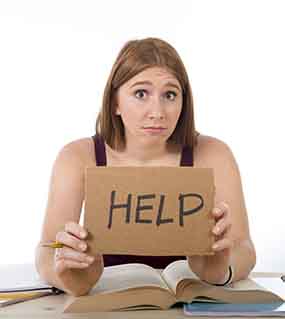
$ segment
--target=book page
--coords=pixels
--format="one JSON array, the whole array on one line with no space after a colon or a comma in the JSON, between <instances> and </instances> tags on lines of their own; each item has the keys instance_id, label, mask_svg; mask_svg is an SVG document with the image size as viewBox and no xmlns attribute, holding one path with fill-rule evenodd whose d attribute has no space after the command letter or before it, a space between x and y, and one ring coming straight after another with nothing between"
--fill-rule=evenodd
<instances>
[{"instance_id":1,"label":"book page","mask_svg":"<svg viewBox=\"0 0 285 319\"><path fill-rule=\"evenodd\" d=\"M132 263L130 264L125 264L105 267L102 275L97 283L91 291L90 294L94 294L111 292L141 287L159 287L163 289L169 290L169 288L156 270L148 265L136 263Z\"/></svg>"},{"instance_id":2,"label":"book page","mask_svg":"<svg viewBox=\"0 0 285 319\"><path fill-rule=\"evenodd\" d=\"M248 278L241 280L230 284L230 285L225 287L225 289L239 291L252 291L250 290L259 291L268 291L275 292L276 294L281 296L283 293L285 297L285 287L285 286L281 280L280 278ZM269 279L266 286L266 279ZM280 290L280 289L283 285L284 287L284 288Z\"/></svg>"},{"instance_id":3,"label":"book page","mask_svg":"<svg viewBox=\"0 0 285 319\"><path fill-rule=\"evenodd\" d=\"M177 287L179 283L180 282L185 279L189 280L188 282L189 284L192 279L194 283L195 282L200 281L196 274L191 270L187 260L180 260L173 262L166 267L162 272L162 276L164 279L168 284L175 294L177 293Z\"/></svg>"},{"instance_id":4,"label":"book page","mask_svg":"<svg viewBox=\"0 0 285 319\"><path fill-rule=\"evenodd\" d=\"M245 279L243 279L239 281L234 282L227 286L225 286L225 289L232 290L240 291L251 290L265 290L263 287L255 283L255 281L249 278Z\"/></svg>"},{"instance_id":5,"label":"book page","mask_svg":"<svg viewBox=\"0 0 285 319\"><path fill-rule=\"evenodd\" d=\"M283 296L284 300L285 298L285 284L281 279L280 277L274 277L276 278L268 277L263 277L261 278L252 278L253 281L257 284L265 289L269 290L274 293L280 296Z\"/></svg>"}]
</instances>

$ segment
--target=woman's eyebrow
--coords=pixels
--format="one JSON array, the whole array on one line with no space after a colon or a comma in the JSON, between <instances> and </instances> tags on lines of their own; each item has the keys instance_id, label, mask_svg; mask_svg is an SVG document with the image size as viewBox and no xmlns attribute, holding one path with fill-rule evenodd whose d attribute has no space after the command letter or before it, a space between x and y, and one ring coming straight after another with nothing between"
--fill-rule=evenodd
<instances>
[{"instance_id":1,"label":"woman's eyebrow","mask_svg":"<svg viewBox=\"0 0 285 319\"><path fill-rule=\"evenodd\" d=\"M154 84L150 81L140 81L136 82L132 85L131 85L130 89L131 88L138 85L150 85ZM170 86L175 88L180 91L182 89L179 86L172 82L166 82L164 86Z\"/></svg>"}]
</instances>

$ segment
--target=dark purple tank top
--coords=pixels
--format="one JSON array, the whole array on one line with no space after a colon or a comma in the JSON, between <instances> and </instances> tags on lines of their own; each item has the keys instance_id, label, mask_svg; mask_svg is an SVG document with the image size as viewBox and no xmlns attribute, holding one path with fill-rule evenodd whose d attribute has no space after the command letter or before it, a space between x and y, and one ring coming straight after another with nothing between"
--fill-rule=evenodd
<instances>
[{"instance_id":1,"label":"dark purple tank top","mask_svg":"<svg viewBox=\"0 0 285 319\"><path fill-rule=\"evenodd\" d=\"M103 255L104 262L104 266L110 266L119 264L134 263L142 263L151 266L151 267L163 269L164 268L173 261L181 259L186 259L186 256L153 256L131 255ZM102 137L98 135L92 136L94 142L94 146L96 162L97 166L106 166L106 154L104 141ZM193 159L192 148L188 146L184 146L182 150L180 166L193 166Z\"/></svg>"}]
</instances>

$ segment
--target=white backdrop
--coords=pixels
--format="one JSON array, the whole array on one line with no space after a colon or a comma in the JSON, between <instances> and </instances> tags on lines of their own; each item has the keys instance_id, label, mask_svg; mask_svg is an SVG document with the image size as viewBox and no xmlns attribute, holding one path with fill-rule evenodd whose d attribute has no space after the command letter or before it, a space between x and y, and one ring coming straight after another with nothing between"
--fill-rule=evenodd
<instances>
[{"instance_id":1,"label":"white backdrop","mask_svg":"<svg viewBox=\"0 0 285 319\"><path fill-rule=\"evenodd\" d=\"M102 100L103 88L117 53L127 40L151 36L160 37L173 45L181 56L187 68L194 94L196 127L201 133L219 138L227 143L232 149L240 168L252 235L258 255L255 271L285 271L284 209L282 204L285 178L284 166L285 154L284 150L285 64L284 32L285 28L285 0L228 0L142 1L61 1L21 1L5 0L0 2L0 124L1 162L0 169L1 215L0 230L1 264L29 262L34 261L34 249L39 238L46 205L49 179L53 162L61 147L73 140L92 135L94 131L95 119Z\"/></svg>"}]
</instances>

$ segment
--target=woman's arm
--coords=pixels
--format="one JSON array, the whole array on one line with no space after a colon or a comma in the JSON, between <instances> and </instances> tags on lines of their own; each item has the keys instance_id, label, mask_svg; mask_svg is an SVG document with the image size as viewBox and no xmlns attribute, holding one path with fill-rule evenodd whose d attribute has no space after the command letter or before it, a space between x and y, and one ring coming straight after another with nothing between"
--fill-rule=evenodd
<instances>
[{"instance_id":1,"label":"woman's arm","mask_svg":"<svg viewBox=\"0 0 285 319\"><path fill-rule=\"evenodd\" d=\"M40 242L36 250L36 267L41 277L50 284L69 293L76 296L86 294L99 278L103 270L103 260L101 255L93 256L88 260L88 256L84 251L87 249L81 249L80 244L86 244L85 240L87 233L79 224L82 205L84 197L84 171L85 167L78 140L64 146L58 155L53 166L50 182L49 194ZM41 247L41 242L50 242L58 240L66 244L64 248L55 250L47 247ZM82 231L86 233L82 237L80 234Z\"/></svg>"},{"instance_id":2,"label":"woman's arm","mask_svg":"<svg viewBox=\"0 0 285 319\"><path fill-rule=\"evenodd\" d=\"M222 283L226 281L228 274L229 265L233 265L234 273L233 281L246 278L255 265L256 261L256 255L254 246L250 236L247 213L242 188L241 179L238 167L232 152L228 146L220 140L206 136L200 137L200 144L197 148L196 152L197 158L197 165L201 167L212 167L214 170L214 175L216 191L215 200L215 208L212 213L216 221L213 230L218 247L212 250L216 253L212 256L188 256L187 258L191 268L201 279L211 283Z\"/></svg>"}]
</instances>

